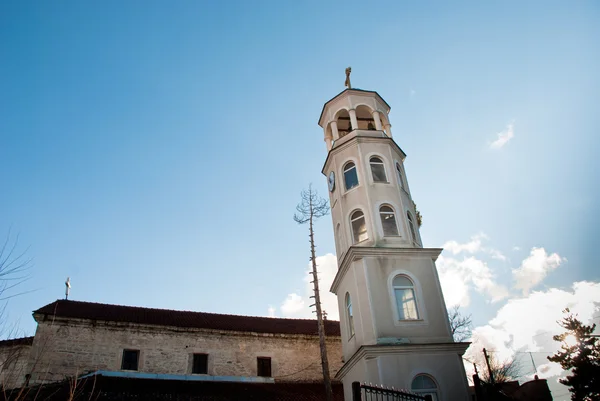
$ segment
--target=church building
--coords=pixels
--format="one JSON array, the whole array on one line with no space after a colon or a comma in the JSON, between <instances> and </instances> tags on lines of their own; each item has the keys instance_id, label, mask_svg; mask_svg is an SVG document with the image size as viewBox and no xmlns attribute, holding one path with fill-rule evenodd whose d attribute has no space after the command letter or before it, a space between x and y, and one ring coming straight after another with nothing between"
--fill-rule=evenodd
<instances>
[{"instance_id":1,"label":"church building","mask_svg":"<svg viewBox=\"0 0 600 401\"><path fill-rule=\"evenodd\" d=\"M461 357L469 344L454 342L435 262L442 249L423 247L419 231L420 216L412 199L404 166L406 155L393 138L389 118L390 107L377 92L351 88L347 72L347 89L325 103L318 122L322 128L328 153L322 169L328 185L338 264L338 271L330 289L338 298L340 322L325 320L326 345L336 400L353 401L356 382L405 390L437 401L465 401L469 400L467 379ZM144 308L64 300L57 300L33 312L37 327L34 337L0 341L1 379L4 388L41 386L62 381L70 377L96 377L153 382L203 383L205 391L211 383L228 383L220 391L267 391L272 399L325 400L316 320L240 316ZM275 397L277 391L297 394L293 398ZM318 390L322 395L313 394L316 383Z\"/></svg>"}]
</instances>

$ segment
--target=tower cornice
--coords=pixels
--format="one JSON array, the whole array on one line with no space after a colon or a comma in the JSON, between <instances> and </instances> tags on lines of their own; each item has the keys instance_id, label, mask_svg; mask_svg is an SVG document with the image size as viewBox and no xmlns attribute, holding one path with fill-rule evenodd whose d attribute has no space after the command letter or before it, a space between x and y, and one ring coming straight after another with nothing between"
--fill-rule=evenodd
<instances>
[{"instance_id":1,"label":"tower cornice","mask_svg":"<svg viewBox=\"0 0 600 401\"><path fill-rule=\"evenodd\" d=\"M363 143L385 141L389 141L390 145L398 151L402 156L402 162L406 158L406 154L392 138L385 136L373 136L373 133L379 132L382 135L382 131L372 131L356 130L339 140L344 140L341 144L334 146L328 153L322 168L322 174L327 175L328 173L325 169L333 155L357 143Z\"/></svg>"},{"instance_id":2,"label":"tower cornice","mask_svg":"<svg viewBox=\"0 0 600 401\"><path fill-rule=\"evenodd\" d=\"M336 275L331 286L330 291L337 294L337 289L342 279L352 263L365 257L388 257L392 256L425 257L430 257L434 262L443 250L442 248L398 248L376 247L371 247L353 246L349 248L341 262Z\"/></svg>"},{"instance_id":3,"label":"tower cornice","mask_svg":"<svg viewBox=\"0 0 600 401\"><path fill-rule=\"evenodd\" d=\"M380 356L399 355L416 353L421 354L432 354L455 353L462 356L471 343L469 342L455 342L451 343L427 343L413 344L391 345L364 345L359 348L337 373L335 377L341 379L345 376L356 363L364 359L369 359Z\"/></svg>"}]
</instances>

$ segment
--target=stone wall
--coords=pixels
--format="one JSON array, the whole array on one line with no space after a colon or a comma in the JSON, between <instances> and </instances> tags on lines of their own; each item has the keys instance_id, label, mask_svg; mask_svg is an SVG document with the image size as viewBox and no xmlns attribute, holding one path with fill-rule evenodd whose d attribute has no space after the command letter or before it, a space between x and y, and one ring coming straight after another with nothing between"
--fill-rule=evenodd
<instances>
[{"instance_id":1,"label":"stone wall","mask_svg":"<svg viewBox=\"0 0 600 401\"><path fill-rule=\"evenodd\" d=\"M29 373L28 368L32 338L28 337L24 338L0 341L0 383L5 389L9 389L21 386L25 381L25 375Z\"/></svg>"},{"instance_id":2,"label":"stone wall","mask_svg":"<svg viewBox=\"0 0 600 401\"><path fill-rule=\"evenodd\" d=\"M77 319L57 319L53 321L39 321L31 354L32 383L53 381L91 371L101 370L120 371L123 349L134 349L140 351L138 372L182 375L191 373L192 357L194 353L208 353L208 374L216 376L257 376L257 357L270 357L272 361L272 375L276 380L297 381L322 380L318 336L251 333L130 324L99 322ZM328 341L328 352L332 377L341 367L342 361L340 337L331 337Z\"/></svg>"}]
</instances>

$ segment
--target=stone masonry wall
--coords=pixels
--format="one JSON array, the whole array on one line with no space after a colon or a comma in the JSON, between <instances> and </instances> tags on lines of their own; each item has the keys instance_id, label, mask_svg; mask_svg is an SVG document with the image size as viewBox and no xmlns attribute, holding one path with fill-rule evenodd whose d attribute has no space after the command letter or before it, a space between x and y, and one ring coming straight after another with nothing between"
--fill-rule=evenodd
<instances>
[{"instance_id":1,"label":"stone masonry wall","mask_svg":"<svg viewBox=\"0 0 600 401\"><path fill-rule=\"evenodd\" d=\"M21 386L25 381L25 376L28 372L28 364L31 351L31 345L12 345L8 346L0 346L0 384L6 389L10 389Z\"/></svg>"},{"instance_id":2,"label":"stone masonry wall","mask_svg":"<svg viewBox=\"0 0 600 401\"><path fill-rule=\"evenodd\" d=\"M264 334L194 329L101 322L72 320L39 321L31 353L30 368L32 372L31 384L58 380L91 371L101 370L120 371L123 348L140 350L138 372L170 374L191 374L192 353L208 353L208 374L216 376L257 376L257 357L272 357L272 375L276 380L297 381L322 380L318 336ZM328 354L332 378L342 365L340 337L331 337L328 341Z\"/></svg>"}]
</instances>

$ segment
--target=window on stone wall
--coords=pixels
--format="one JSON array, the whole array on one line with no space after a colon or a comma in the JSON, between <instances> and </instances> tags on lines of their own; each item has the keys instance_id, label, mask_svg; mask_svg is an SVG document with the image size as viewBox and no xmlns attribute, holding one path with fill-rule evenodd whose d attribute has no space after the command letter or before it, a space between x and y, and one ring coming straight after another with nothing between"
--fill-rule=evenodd
<instances>
[{"instance_id":1,"label":"window on stone wall","mask_svg":"<svg viewBox=\"0 0 600 401\"><path fill-rule=\"evenodd\" d=\"M192 369L192 373L195 374L208 374L208 355L206 354L193 354Z\"/></svg>"},{"instance_id":2,"label":"window on stone wall","mask_svg":"<svg viewBox=\"0 0 600 401\"><path fill-rule=\"evenodd\" d=\"M399 320L414 320L419 318L413 282L406 276L402 275L399 275L393 278L393 289L396 300L398 316Z\"/></svg>"},{"instance_id":3,"label":"window on stone wall","mask_svg":"<svg viewBox=\"0 0 600 401\"><path fill-rule=\"evenodd\" d=\"M404 188L403 176L400 164L398 163L396 163L396 170L399 183L400 187L403 188Z\"/></svg>"},{"instance_id":4,"label":"window on stone wall","mask_svg":"<svg viewBox=\"0 0 600 401\"><path fill-rule=\"evenodd\" d=\"M364 215L362 211L359 210L354 212L351 216L351 223L353 235L353 243L358 243L368 239L368 234Z\"/></svg>"},{"instance_id":5,"label":"window on stone wall","mask_svg":"<svg viewBox=\"0 0 600 401\"><path fill-rule=\"evenodd\" d=\"M126 370L137 371L138 369L139 357L140 351L136 350L124 349L122 357L122 364L121 369Z\"/></svg>"},{"instance_id":6,"label":"window on stone wall","mask_svg":"<svg viewBox=\"0 0 600 401\"><path fill-rule=\"evenodd\" d=\"M387 182L386 174L384 164L381 158L377 157L370 157L370 164L373 180L375 182Z\"/></svg>"},{"instance_id":7,"label":"window on stone wall","mask_svg":"<svg viewBox=\"0 0 600 401\"><path fill-rule=\"evenodd\" d=\"M258 357L257 360L257 376L266 377L271 377L271 358L269 357Z\"/></svg>"},{"instance_id":8,"label":"window on stone wall","mask_svg":"<svg viewBox=\"0 0 600 401\"><path fill-rule=\"evenodd\" d=\"M358 186L359 183L357 174L356 165L352 162L348 162L344 167L343 172L344 174L345 188L347 191L354 187Z\"/></svg>"},{"instance_id":9,"label":"window on stone wall","mask_svg":"<svg viewBox=\"0 0 600 401\"><path fill-rule=\"evenodd\" d=\"M394 210L390 206L384 205L380 207L380 217L382 225L384 236L399 236Z\"/></svg>"}]
</instances>

